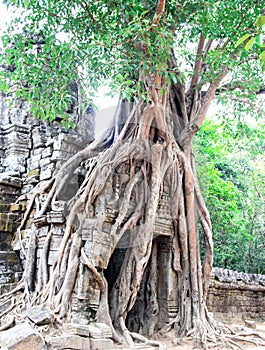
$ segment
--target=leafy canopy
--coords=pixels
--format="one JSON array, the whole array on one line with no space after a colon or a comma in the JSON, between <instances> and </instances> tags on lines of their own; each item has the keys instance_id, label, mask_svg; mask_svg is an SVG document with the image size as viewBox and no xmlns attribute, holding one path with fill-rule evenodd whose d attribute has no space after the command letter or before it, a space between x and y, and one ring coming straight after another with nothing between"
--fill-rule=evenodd
<instances>
[{"instance_id":1,"label":"leafy canopy","mask_svg":"<svg viewBox=\"0 0 265 350\"><path fill-rule=\"evenodd\" d=\"M240 121L228 122L224 120L221 124L215 120L206 120L196 137L194 146L196 154L197 170L203 195L211 215L214 243L214 266L233 269L250 273L264 273L265 261L265 218L264 214L265 204L265 193L264 189L265 173L264 142L264 124L251 125L251 123Z\"/></svg>"},{"instance_id":2,"label":"leafy canopy","mask_svg":"<svg viewBox=\"0 0 265 350\"><path fill-rule=\"evenodd\" d=\"M247 52L256 42L261 48L262 46L263 50L263 51L259 53L259 57L263 72L265 69L265 49L264 51L265 45L265 41L263 44L262 42L264 31L262 33L262 29L265 25L265 15L260 15L255 22L256 32L252 33L247 33L242 36L236 43L236 47L244 43L244 47Z\"/></svg>"},{"instance_id":3,"label":"leafy canopy","mask_svg":"<svg viewBox=\"0 0 265 350\"><path fill-rule=\"evenodd\" d=\"M159 4L164 1L123 0L65 1L59 0L5 0L6 4L18 7L23 12L13 22L7 32L2 38L4 50L1 56L2 64L7 65L1 72L1 89L6 93L28 100L32 106L32 113L44 119L48 118L52 120L59 116L67 123L67 111L72 101L69 86L73 81L79 81L90 97L101 85L108 84L113 93L121 93L123 97L138 99L145 98L145 85L143 77L156 71L165 76L168 83L180 81L187 86L193 74L199 76L196 88L199 92L205 88L225 71L230 72L227 76L226 84L219 90L219 96L233 96L242 106L246 104L245 99L251 95L252 103L256 98L256 92L264 86L264 78L257 63L257 52L263 48L253 46L250 50L246 51L236 44L243 34L254 31L253 24L263 8L262 1L248 0L204 0L176 1L170 0L165 2L165 11L158 13ZM204 50L196 58L196 48L200 35L206 42ZM172 48L176 57L177 67L170 64ZM193 69L198 59L202 61L200 73Z\"/></svg>"}]
</instances>

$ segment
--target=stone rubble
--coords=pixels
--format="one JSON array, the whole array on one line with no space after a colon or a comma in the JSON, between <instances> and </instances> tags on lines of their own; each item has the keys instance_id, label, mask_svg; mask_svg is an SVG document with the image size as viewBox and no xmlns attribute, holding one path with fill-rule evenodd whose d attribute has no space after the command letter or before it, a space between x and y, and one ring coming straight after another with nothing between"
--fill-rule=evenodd
<instances>
[{"instance_id":1,"label":"stone rubble","mask_svg":"<svg viewBox=\"0 0 265 350\"><path fill-rule=\"evenodd\" d=\"M28 323L24 322L24 323L19 324L14 327L9 329L5 331L0 332L0 342L2 349L15 350L40 350L44 347L44 343L41 337Z\"/></svg>"},{"instance_id":2,"label":"stone rubble","mask_svg":"<svg viewBox=\"0 0 265 350\"><path fill-rule=\"evenodd\" d=\"M38 305L27 309L25 314L34 324L39 325L44 325L48 324L52 322L53 316L51 310L48 309L42 305Z\"/></svg>"}]
</instances>

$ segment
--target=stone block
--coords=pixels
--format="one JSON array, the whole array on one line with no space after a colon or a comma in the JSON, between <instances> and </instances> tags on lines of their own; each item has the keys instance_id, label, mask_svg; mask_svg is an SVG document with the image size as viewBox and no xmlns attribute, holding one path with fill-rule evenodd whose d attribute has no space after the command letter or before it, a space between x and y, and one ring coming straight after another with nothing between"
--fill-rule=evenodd
<instances>
[{"instance_id":1,"label":"stone block","mask_svg":"<svg viewBox=\"0 0 265 350\"><path fill-rule=\"evenodd\" d=\"M58 136L54 141L53 146L54 150L60 150L62 146L63 138L66 136L62 135L58 135Z\"/></svg>"},{"instance_id":2,"label":"stone block","mask_svg":"<svg viewBox=\"0 0 265 350\"><path fill-rule=\"evenodd\" d=\"M13 228L13 221L12 219L8 219L3 217L4 214L0 214L0 231L8 232L12 232Z\"/></svg>"},{"instance_id":3,"label":"stone block","mask_svg":"<svg viewBox=\"0 0 265 350\"><path fill-rule=\"evenodd\" d=\"M57 259L58 253L57 251L49 251L48 261L48 265L53 265Z\"/></svg>"},{"instance_id":4,"label":"stone block","mask_svg":"<svg viewBox=\"0 0 265 350\"><path fill-rule=\"evenodd\" d=\"M37 305L26 310L25 314L32 322L38 325L45 325L51 323L53 316L51 310L48 309L42 305Z\"/></svg>"},{"instance_id":5,"label":"stone block","mask_svg":"<svg viewBox=\"0 0 265 350\"><path fill-rule=\"evenodd\" d=\"M38 162L38 164L41 159L41 154L36 154L31 156L31 161L32 163L37 162Z\"/></svg>"},{"instance_id":6,"label":"stone block","mask_svg":"<svg viewBox=\"0 0 265 350\"><path fill-rule=\"evenodd\" d=\"M65 218L62 212L58 212L52 211L54 212L49 212L47 215L47 219L48 223L55 223L53 224L60 223L64 223L65 219Z\"/></svg>"},{"instance_id":7,"label":"stone block","mask_svg":"<svg viewBox=\"0 0 265 350\"><path fill-rule=\"evenodd\" d=\"M42 169L40 176L40 181L50 179L52 176L54 172L54 170L52 169L48 168L43 170Z\"/></svg>"},{"instance_id":8,"label":"stone block","mask_svg":"<svg viewBox=\"0 0 265 350\"><path fill-rule=\"evenodd\" d=\"M42 154L42 153L44 149L45 148L39 147L41 148L34 148L32 154L35 155Z\"/></svg>"},{"instance_id":9,"label":"stone block","mask_svg":"<svg viewBox=\"0 0 265 350\"><path fill-rule=\"evenodd\" d=\"M84 325L75 323L68 323L64 324L64 331L68 334L72 334L81 336L88 337L90 336L89 327L88 325Z\"/></svg>"},{"instance_id":10,"label":"stone block","mask_svg":"<svg viewBox=\"0 0 265 350\"><path fill-rule=\"evenodd\" d=\"M46 215L42 215L42 216L35 218L33 221L36 226L39 227L43 226L47 224L47 219Z\"/></svg>"},{"instance_id":11,"label":"stone block","mask_svg":"<svg viewBox=\"0 0 265 350\"><path fill-rule=\"evenodd\" d=\"M50 251L58 251L59 248L62 241L62 238L57 236L52 236L52 238L51 238L49 247Z\"/></svg>"},{"instance_id":12,"label":"stone block","mask_svg":"<svg viewBox=\"0 0 265 350\"><path fill-rule=\"evenodd\" d=\"M2 203L0 203L0 213L4 213L9 211L10 209L10 204Z\"/></svg>"},{"instance_id":13,"label":"stone block","mask_svg":"<svg viewBox=\"0 0 265 350\"><path fill-rule=\"evenodd\" d=\"M41 159L39 163L41 168L46 166L51 163L51 161L49 157L48 157Z\"/></svg>"},{"instance_id":14,"label":"stone block","mask_svg":"<svg viewBox=\"0 0 265 350\"><path fill-rule=\"evenodd\" d=\"M35 169L30 170L28 174L28 177L35 176L39 175L40 173L40 169L39 168L35 168Z\"/></svg>"},{"instance_id":15,"label":"stone block","mask_svg":"<svg viewBox=\"0 0 265 350\"><path fill-rule=\"evenodd\" d=\"M104 338L111 338L113 334L112 335L112 331L111 329L107 324L99 322L98 322L94 324L96 325L95 326L100 329L101 333Z\"/></svg>"},{"instance_id":16,"label":"stone block","mask_svg":"<svg viewBox=\"0 0 265 350\"><path fill-rule=\"evenodd\" d=\"M90 339L76 335L60 335L62 336L54 337L49 338L49 342L53 349L55 348L58 349L64 349L85 350L90 350Z\"/></svg>"},{"instance_id":17,"label":"stone block","mask_svg":"<svg viewBox=\"0 0 265 350\"><path fill-rule=\"evenodd\" d=\"M52 160L50 161L55 161L62 158L61 156L61 152L58 150L54 150L50 159Z\"/></svg>"},{"instance_id":18,"label":"stone block","mask_svg":"<svg viewBox=\"0 0 265 350\"><path fill-rule=\"evenodd\" d=\"M100 328L96 327L96 325L89 324L88 326L90 337L96 339L105 338L102 336L102 332Z\"/></svg>"},{"instance_id":19,"label":"stone block","mask_svg":"<svg viewBox=\"0 0 265 350\"><path fill-rule=\"evenodd\" d=\"M51 229L53 233L53 236L63 237L65 229L63 225L59 225L57 224L55 225L51 223Z\"/></svg>"},{"instance_id":20,"label":"stone block","mask_svg":"<svg viewBox=\"0 0 265 350\"><path fill-rule=\"evenodd\" d=\"M47 147L45 148L52 146L53 146L54 140L51 136L47 139L45 146Z\"/></svg>"},{"instance_id":21,"label":"stone block","mask_svg":"<svg viewBox=\"0 0 265 350\"><path fill-rule=\"evenodd\" d=\"M30 192L34 187L34 185L32 184L27 184L29 185L25 185L21 191L21 194L24 194Z\"/></svg>"},{"instance_id":22,"label":"stone block","mask_svg":"<svg viewBox=\"0 0 265 350\"><path fill-rule=\"evenodd\" d=\"M21 324L0 333L1 340L1 344L2 348L6 348L9 350L40 350L44 344L40 335L36 332L34 330L28 323L21 323Z\"/></svg>"},{"instance_id":23,"label":"stone block","mask_svg":"<svg viewBox=\"0 0 265 350\"><path fill-rule=\"evenodd\" d=\"M1 173L0 176L0 184L7 185L14 187L21 188L22 186L22 179L21 179L17 177L11 176L7 173ZM16 174L19 175L19 173Z\"/></svg>"},{"instance_id":24,"label":"stone block","mask_svg":"<svg viewBox=\"0 0 265 350\"><path fill-rule=\"evenodd\" d=\"M42 152L42 158L50 157L52 154L53 150L51 146L44 148L44 150Z\"/></svg>"},{"instance_id":25,"label":"stone block","mask_svg":"<svg viewBox=\"0 0 265 350\"><path fill-rule=\"evenodd\" d=\"M39 161L34 161L30 160L28 163L28 169L29 171L33 171L39 168L40 166L40 165Z\"/></svg>"},{"instance_id":26,"label":"stone block","mask_svg":"<svg viewBox=\"0 0 265 350\"><path fill-rule=\"evenodd\" d=\"M10 207L10 211L13 212L18 212L22 210L20 209L22 209L20 204L16 203L12 203Z\"/></svg>"},{"instance_id":27,"label":"stone block","mask_svg":"<svg viewBox=\"0 0 265 350\"><path fill-rule=\"evenodd\" d=\"M90 342L91 350L101 350L112 349L114 346L114 344L112 340L111 339L107 339L101 338L103 339L90 339Z\"/></svg>"},{"instance_id":28,"label":"stone block","mask_svg":"<svg viewBox=\"0 0 265 350\"><path fill-rule=\"evenodd\" d=\"M49 227L47 226L43 226L38 229L38 233L37 234L38 238L45 237L47 236L49 229Z\"/></svg>"}]
</instances>

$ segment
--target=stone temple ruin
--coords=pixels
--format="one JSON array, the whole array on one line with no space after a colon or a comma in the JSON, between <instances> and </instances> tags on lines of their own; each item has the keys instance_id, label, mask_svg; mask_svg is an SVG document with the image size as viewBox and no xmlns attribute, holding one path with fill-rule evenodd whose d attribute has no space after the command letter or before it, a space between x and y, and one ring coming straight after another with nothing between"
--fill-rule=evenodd
<instances>
[{"instance_id":1,"label":"stone temple ruin","mask_svg":"<svg viewBox=\"0 0 265 350\"><path fill-rule=\"evenodd\" d=\"M58 121L51 124L30 118L28 104L16 102L12 108L7 107L5 96L0 95L0 218L0 294L12 289L19 280L25 266L25 252L28 248L29 224L20 232L15 232L27 207L27 193L38 184L51 178L64 162L94 139L94 116L92 110L88 110L86 116L76 122L76 130L64 131ZM208 306L210 311L217 315L225 314L234 317L238 315L247 318L265 319L265 276L257 275L249 275L228 270L214 269L208 297ZM76 330L70 325L66 325L66 333L73 333L72 338L62 338L54 340L54 347L66 346L71 349L71 344L80 342L78 349L112 349L111 332L106 325L93 322L98 305L100 291L91 272L87 269L80 269L72 302L72 323L81 325ZM156 219L156 241L159 248L156 264L157 268L157 298L160 311L157 323L158 327L172 320L177 314L178 308L175 290L177 285L172 268L171 239L171 219L168 215L167 189L165 185L164 193ZM87 256L93 248L93 257L97 260L95 264L104 270L110 289L115 280L126 250L126 243L122 239L106 267L100 255L111 249L109 238L109 231L116 215L108 205L107 200L102 204L107 215L101 227L94 229L95 221L86 218L83 223L82 238ZM77 189L86 169L84 164L74 176L56 203L57 209L40 218L35 223L38 228L37 241L37 268L44 268L41 259L45 243L49 238L50 227L58 234L52 236L47 253L49 269L53 264L62 238L65 219L64 203ZM137 322L137 316L143 311L140 288L137 301L132 311L130 328L139 331L140 326ZM90 335L91 340L89 344L83 340L76 338L76 334L83 335L82 332ZM117 174L117 194L123 178ZM163 275L158 271L163 270ZM37 285L43 281L37 281Z\"/></svg>"}]
</instances>

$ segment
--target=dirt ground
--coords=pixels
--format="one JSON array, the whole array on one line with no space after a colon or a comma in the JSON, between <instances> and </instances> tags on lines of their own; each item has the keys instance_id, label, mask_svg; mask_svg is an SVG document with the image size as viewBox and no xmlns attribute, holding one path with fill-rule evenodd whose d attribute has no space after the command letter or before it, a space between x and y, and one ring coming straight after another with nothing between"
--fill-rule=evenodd
<instances>
[{"instance_id":1,"label":"dirt ground","mask_svg":"<svg viewBox=\"0 0 265 350\"><path fill-rule=\"evenodd\" d=\"M253 334L243 338L251 340L258 343L256 344L252 343L248 341L238 341L235 343L242 348L240 349L255 350L260 350L265 349L265 322L255 321L256 328L254 329L246 326L245 321L236 321L236 322L229 320L224 321L223 319L223 323L238 334L246 333ZM173 343L170 333L169 335L165 337L162 341L167 345L167 350L190 350L194 349L192 340L179 340L175 339ZM232 349L221 345L219 347L215 347L215 349ZM258 336L259 334L263 339L263 340ZM234 349L238 348L235 345ZM263 343L264 345L259 344Z\"/></svg>"}]
</instances>

